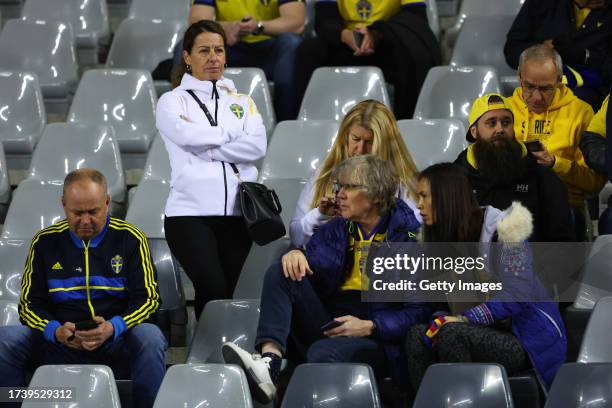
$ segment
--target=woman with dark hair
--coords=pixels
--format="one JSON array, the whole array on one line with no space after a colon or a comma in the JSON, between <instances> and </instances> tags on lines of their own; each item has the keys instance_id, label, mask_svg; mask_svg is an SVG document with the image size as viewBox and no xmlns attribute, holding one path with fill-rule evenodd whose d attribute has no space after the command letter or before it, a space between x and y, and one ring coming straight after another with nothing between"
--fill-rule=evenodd
<instances>
[{"instance_id":1,"label":"woman with dark hair","mask_svg":"<svg viewBox=\"0 0 612 408\"><path fill-rule=\"evenodd\" d=\"M168 151L172 170L170 193L166 204L164 227L170 249L192 281L195 289L195 312L197 318L208 300L230 298L252 243L242 218L238 197L238 170L243 181L256 181L258 173L254 163L265 155L266 147L266 136L262 118L249 95L238 94L232 81L223 77L225 66L225 34L219 23L203 20L191 25L185 33L183 41L183 59L176 76L176 86L174 90L163 95L158 102L156 115L157 127Z\"/></svg>"},{"instance_id":2,"label":"woman with dark hair","mask_svg":"<svg viewBox=\"0 0 612 408\"><path fill-rule=\"evenodd\" d=\"M429 325L420 324L412 326L405 341L411 385L416 392L428 366L437 362L477 362L502 364L510 375L533 367L543 387L549 388L557 370L565 361L567 342L565 330L557 306L551 301L542 285L533 275L530 248L525 242L532 229L532 220L530 212L517 202L504 212L492 207L480 208L472 192L467 178L459 166L448 163L432 165L420 174L417 188L419 199L417 204L424 222L423 232L425 242L493 242L498 240L502 244L488 249L490 254L496 249L499 253L497 257L489 257L490 276L502 281L503 289L486 301L464 310L451 310L458 305L432 304L436 310Z\"/></svg>"}]
</instances>

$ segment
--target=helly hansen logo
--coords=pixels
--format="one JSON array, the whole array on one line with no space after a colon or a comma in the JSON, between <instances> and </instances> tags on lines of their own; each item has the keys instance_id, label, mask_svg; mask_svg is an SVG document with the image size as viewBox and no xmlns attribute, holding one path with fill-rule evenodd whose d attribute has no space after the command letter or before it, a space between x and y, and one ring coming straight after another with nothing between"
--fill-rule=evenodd
<instances>
[{"instance_id":1,"label":"helly hansen logo","mask_svg":"<svg viewBox=\"0 0 612 408\"><path fill-rule=\"evenodd\" d=\"M59 261L57 262L53 265L51 269L54 270L63 270L63 268Z\"/></svg>"},{"instance_id":2,"label":"helly hansen logo","mask_svg":"<svg viewBox=\"0 0 612 408\"><path fill-rule=\"evenodd\" d=\"M527 193L528 191L528 184L517 184L516 189L517 192L523 193Z\"/></svg>"}]
</instances>

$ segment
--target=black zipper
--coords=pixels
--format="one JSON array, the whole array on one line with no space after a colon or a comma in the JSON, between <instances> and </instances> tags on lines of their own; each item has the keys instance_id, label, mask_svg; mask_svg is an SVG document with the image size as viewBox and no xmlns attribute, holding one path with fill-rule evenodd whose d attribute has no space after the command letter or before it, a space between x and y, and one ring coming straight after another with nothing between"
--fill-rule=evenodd
<instances>
[{"instance_id":1,"label":"black zipper","mask_svg":"<svg viewBox=\"0 0 612 408\"><path fill-rule=\"evenodd\" d=\"M227 216L227 202L228 196L227 185L226 174L225 163L226 162L222 161L223 174L224 178L224 189L225 193L224 200L224 216Z\"/></svg>"}]
</instances>

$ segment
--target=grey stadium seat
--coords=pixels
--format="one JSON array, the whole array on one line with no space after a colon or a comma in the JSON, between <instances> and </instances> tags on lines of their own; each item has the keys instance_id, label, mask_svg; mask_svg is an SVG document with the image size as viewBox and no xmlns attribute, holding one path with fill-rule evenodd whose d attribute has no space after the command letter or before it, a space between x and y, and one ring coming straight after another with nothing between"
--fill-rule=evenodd
<instances>
[{"instance_id":1,"label":"grey stadium seat","mask_svg":"<svg viewBox=\"0 0 612 408\"><path fill-rule=\"evenodd\" d=\"M569 407L590 408L600 408L609 407L612 400L612 364L608 363L591 363L587 364L579 363L566 363L558 370L550 390L546 401L545 408Z\"/></svg>"},{"instance_id":2,"label":"grey stadium seat","mask_svg":"<svg viewBox=\"0 0 612 408\"><path fill-rule=\"evenodd\" d=\"M525 0L506 0L502 1L488 0L462 0L461 7L454 26L449 28L446 32L444 40L451 49L454 45L467 17L470 16L484 16L488 17L495 16L516 16ZM508 32L506 31L504 35Z\"/></svg>"},{"instance_id":3,"label":"grey stadium seat","mask_svg":"<svg viewBox=\"0 0 612 408\"><path fill-rule=\"evenodd\" d=\"M82 407L87 408L99 407L110 408L120 408L121 406L112 370L108 366L98 365L47 365L37 368L29 385L30 388L73 388L75 400L71 401L49 403L47 407L62 408ZM34 408L42 406L39 401L23 402L22 408Z\"/></svg>"},{"instance_id":4,"label":"grey stadium seat","mask_svg":"<svg viewBox=\"0 0 612 408\"><path fill-rule=\"evenodd\" d=\"M373 371L368 365L362 364L338 363L326 363L324 364L303 364L298 366L292 376L283 399L281 408L292 408L296 407L311 408L321 407L332 408L379 408L381 404Z\"/></svg>"},{"instance_id":5,"label":"grey stadium seat","mask_svg":"<svg viewBox=\"0 0 612 408\"><path fill-rule=\"evenodd\" d=\"M595 241L592 246L587 260L583 268L583 272L577 296L573 306L575 309L592 310L597 301L603 297L612 296L612 235L600 235Z\"/></svg>"},{"instance_id":6,"label":"grey stadium seat","mask_svg":"<svg viewBox=\"0 0 612 408\"><path fill-rule=\"evenodd\" d=\"M472 102L478 97L493 92L499 93L501 89L496 72L492 67L481 66L475 67L461 67L457 68L446 66L432 67L428 73L418 98L414 116L415 119L430 119L453 118L459 119L467 125L467 119Z\"/></svg>"},{"instance_id":7,"label":"grey stadium seat","mask_svg":"<svg viewBox=\"0 0 612 408\"><path fill-rule=\"evenodd\" d=\"M22 239L29 240L41 229L51 225L65 217L65 215L60 201L62 193L62 187L63 183L45 182L30 180L23 180L15 191L6 217L2 234L2 238L7 239Z\"/></svg>"},{"instance_id":8,"label":"grey stadium seat","mask_svg":"<svg viewBox=\"0 0 612 408\"><path fill-rule=\"evenodd\" d=\"M585 332L577 361L581 363L594 363L601 362L612 363L612 350L609 339L609 331L612 324L612 297L603 297L597 302L591 315Z\"/></svg>"},{"instance_id":9,"label":"grey stadium seat","mask_svg":"<svg viewBox=\"0 0 612 408\"><path fill-rule=\"evenodd\" d=\"M254 351L254 343L259 315L259 299L254 300L214 300L207 303L200 317L188 354L187 363L224 363L221 348L224 342L230 341L246 350Z\"/></svg>"},{"instance_id":10,"label":"grey stadium seat","mask_svg":"<svg viewBox=\"0 0 612 408\"><path fill-rule=\"evenodd\" d=\"M283 237L264 246L254 245L251 248L248 256L244 264L233 294L234 299L239 299L260 298L265 274L270 265L279 260L282 255L288 251L291 245L289 238Z\"/></svg>"},{"instance_id":11,"label":"grey stadium seat","mask_svg":"<svg viewBox=\"0 0 612 408\"><path fill-rule=\"evenodd\" d=\"M397 122L404 141L416 165L418 170L423 170L427 167L433 164L443 162L453 162L462 151L467 147L465 127L461 121L454 119L432 119L428 120L401 120Z\"/></svg>"},{"instance_id":12,"label":"grey stadium seat","mask_svg":"<svg viewBox=\"0 0 612 408\"><path fill-rule=\"evenodd\" d=\"M171 177L171 168L169 159L169 155L166 149L163 141L159 133L154 139L150 148L145 165L144 170L143 180L148 179L155 179L159 180L170 181Z\"/></svg>"},{"instance_id":13,"label":"grey stadium seat","mask_svg":"<svg viewBox=\"0 0 612 408\"><path fill-rule=\"evenodd\" d=\"M115 34L107 59L106 68L139 69L153 71L160 62L173 57L173 50L180 38L186 21L170 21L139 19L126 19L121 22Z\"/></svg>"},{"instance_id":14,"label":"grey stadium seat","mask_svg":"<svg viewBox=\"0 0 612 408\"><path fill-rule=\"evenodd\" d=\"M10 203L11 191L8 178L8 171L4 149L2 143L0 143L0 206L6 206Z\"/></svg>"},{"instance_id":15,"label":"grey stadium seat","mask_svg":"<svg viewBox=\"0 0 612 408\"><path fill-rule=\"evenodd\" d=\"M5 24L0 35L0 69L21 71L26 70L35 72L38 76L39 83L45 100L49 99L60 100L64 103L77 85L79 77L78 67L75 50L75 40L70 23L50 22L46 23L21 20L10 20Z\"/></svg>"},{"instance_id":16,"label":"grey stadium seat","mask_svg":"<svg viewBox=\"0 0 612 408\"><path fill-rule=\"evenodd\" d=\"M342 120L345 115L351 108L362 100L375 99L391 107L390 99L387 92L385 80L382 72L378 67L319 67L313 73L304 96L298 116L298 120Z\"/></svg>"},{"instance_id":17,"label":"grey stadium seat","mask_svg":"<svg viewBox=\"0 0 612 408\"><path fill-rule=\"evenodd\" d=\"M19 317L18 312L18 304L14 301L0 300L0 326L7 326L20 325Z\"/></svg>"},{"instance_id":18,"label":"grey stadium seat","mask_svg":"<svg viewBox=\"0 0 612 408\"><path fill-rule=\"evenodd\" d=\"M165 0L132 0L128 14L128 18L134 19L153 20L162 20L179 21L184 24L188 20L189 12L192 0L175 0L171 1Z\"/></svg>"},{"instance_id":19,"label":"grey stadium seat","mask_svg":"<svg viewBox=\"0 0 612 408\"><path fill-rule=\"evenodd\" d=\"M307 179L313 174L314 170L321 166L328 154L338 131L339 123L333 120L310 120L306 121L283 121L278 124L270 141L263 164L260 178L264 181L271 178Z\"/></svg>"},{"instance_id":20,"label":"grey stadium seat","mask_svg":"<svg viewBox=\"0 0 612 408\"><path fill-rule=\"evenodd\" d=\"M427 16L430 28L438 40L440 36L440 26L438 13L436 0L425 0L427 4Z\"/></svg>"},{"instance_id":21,"label":"grey stadium seat","mask_svg":"<svg viewBox=\"0 0 612 408\"><path fill-rule=\"evenodd\" d=\"M26 262L30 241L28 240L0 240L0 271L0 299L17 302L20 296L21 286L21 280Z\"/></svg>"},{"instance_id":22,"label":"grey stadium seat","mask_svg":"<svg viewBox=\"0 0 612 408\"><path fill-rule=\"evenodd\" d=\"M418 390L413 408L418 408L446 406L456 406L480 408L512 408L513 406L508 380L505 369L501 365L495 364L469 363L459 363L455 364L434 364L428 368Z\"/></svg>"},{"instance_id":23,"label":"grey stadium seat","mask_svg":"<svg viewBox=\"0 0 612 408\"><path fill-rule=\"evenodd\" d=\"M568 337L568 358L574 360L583 341L589 319L598 300L612 295L612 256L610 256L612 248L612 235L600 235L593 243L577 280L577 292L574 303L563 311L563 315Z\"/></svg>"},{"instance_id":24,"label":"grey stadium seat","mask_svg":"<svg viewBox=\"0 0 612 408\"><path fill-rule=\"evenodd\" d=\"M268 188L275 190L282 208L281 214L280 214L286 229L286 236L289 236L289 226L295 210L299 196L305 185L307 180L305 179L279 179L273 178L265 180L265 183Z\"/></svg>"},{"instance_id":25,"label":"grey stadium seat","mask_svg":"<svg viewBox=\"0 0 612 408\"><path fill-rule=\"evenodd\" d=\"M33 155L28 178L37 180L62 182L67 174L75 169L88 167L97 169L104 174L107 180L109 193L114 202L124 203L126 194L126 188L119 149L112 126L77 123L54 123L47 125Z\"/></svg>"},{"instance_id":26,"label":"grey stadium seat","mask_svg":"<svg viewBox=\"0 0 612 408\"><path fill-rule=\"evenodd\" d=\"M130 203L126 217L126 221L138 226L148 238L164 238L164 211L170 188L169 181L154 179L143 179L136 188L136 192Z\"/></svg>"},{"instance_id":27,"label":"grey stadium seat","mask_svg":"<svg viewBox=\"0 0 612 408\"><path fill-rule=\"evenodd\" d=\"M186 345L186 336L187 316L186 301L177 262L172 255L165 239L148 238L149 246L152 258L157 274L157 278L161 301L160 307L157 316L157 324L162 330L169 341L169 346L182 347Z\"/></svg>"},{"instance_id":28,"label":"grey stadium seat","mask_svg":"<svg viewBox=\"0 0 612 408\"><path fill-rule=\"evenodd\" d=\"M22 15L25 19L33 21L60 21L70 23L74 31L80 64L98 64L99 43L107 44L110 34L110 30L106 0L27 0L23 8Z\"/></svg>"},{"instance_id":29,"label":"grey stadium seat","mask_svg":"<svg viewBox=\"0 0 612 408\"><path fill-rule=\"evenodd\" d=\"M251 96L262 116L266 131L269 140L276 124L276 119L270 89L264 71L259 68L227 68L224 72L224 76L233 81L238 92Z\"/></svg>"},{"instance_id":30,"label":"grey stadium seat","mask_svg":"<svg viewBox=\"0 0 612 408\"><path fill-rule=\"evenodd\" d=\"M492 66L496 69L506 95L510 95L519 84L517 72L507 64L503 50L506 39L506 35L512 25L514 16L468 16L457 40L450 63L453 66L472 66L483 65Z\"/></svg>"},{"instance_id":31,"label":"grey stadium seat","mask_svg":"<svg viewBox=\"0 0 612 408\"><path fill-rule=\"evenodd\" d=\"M115 131L115 136L122 153L142 153L147 152L152 141L157 132L155 125L155 110L157 99L150 74L141 70L94 69L85 72L77 90L68 117L69 122L112 125Z\"/></svg>"},{"instance_id":32,"label":"grey stadium seat","mask_svg":"<svg viewBox=\"0 0 612 408\"><path fill-rule=\"evenodd\" d=\"M213 364L178 364L169 368L164 378L154 404L154 408L165 408L175 406L179 406L183 408L213 407L252 408L251 397L246 377L243 371L238 367L233 365Z\"/></svg>"},{"instance_id":33,"label":"grey stadium seat","mask_svg":"<svg viewBox=\"0 0 612 408\"><path fill-rule=\"evenodd\" d=\"M32 73L12 71L0 71L0 103L2 120L0 120L0 138L6 154L31 154L38 141L46 123L46 113L41 90L39 84L37 75Z\"/></svg>"}]
</instances>

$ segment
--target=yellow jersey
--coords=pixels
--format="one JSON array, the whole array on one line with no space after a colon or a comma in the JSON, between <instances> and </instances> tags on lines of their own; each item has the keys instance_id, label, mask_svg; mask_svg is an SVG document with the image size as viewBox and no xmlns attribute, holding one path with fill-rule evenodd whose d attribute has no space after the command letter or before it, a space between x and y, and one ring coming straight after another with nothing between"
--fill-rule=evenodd
<instances>
[{"instance_id":1,"label":"yellow jersey","mask_svg":"<svg viewBox=\"0 0 612 408\"><path fill-rule=\"evenodd\" d=\"M386 232L378 232L380 222L368 236L364 237L360 227L357 224L357 233L349 235L349 247L354 259L353 266L350 274L344 283L340 287L341 291L357 290L360 291L368 288L369 281L365 272L366 263L370 247L373 242L383 242L386 237Z\"/></svg>"},{"instance_id":2,"label":"yellow jersey","mask_svg":"<svg viewBox=\"0 0 612 408\"><path fill-rule=\"evenodd\" d=\"M318 1L336 2L341 16L345 23L345 28L352 30L356 28L366 27L377 21L381 20L385 21L399 12L401 8L418 5L423 6L427 4L422 0L320 0Z\"/></svg>"},{"instance_id":3,"label":"yellow jersey","mask_svg":"<svg viewBox=\"0 0 612 408\"><path fill-rule=\"evenodd\" d=\"M305 0L194 0L193 5L207 5L215 8L217 21L240 21L246 16L250 16L259 21L263 21L275 19L280 16L279 7L284 4L295 1L303 2ZM242 42L252 43L266 40L273 37L266 35L251 35L240 38Z\"/></svg>"}]
</instances>

